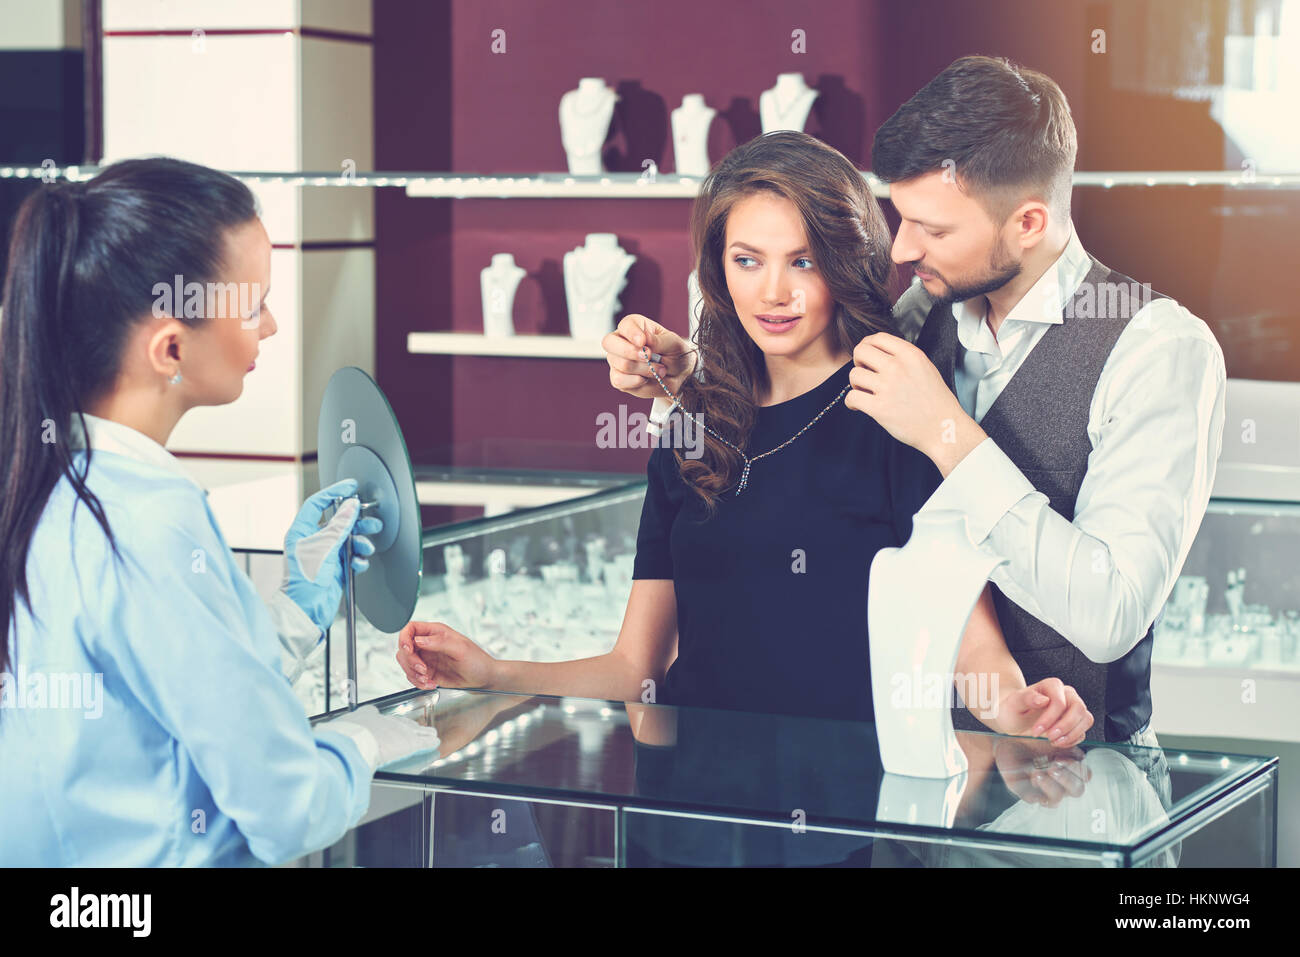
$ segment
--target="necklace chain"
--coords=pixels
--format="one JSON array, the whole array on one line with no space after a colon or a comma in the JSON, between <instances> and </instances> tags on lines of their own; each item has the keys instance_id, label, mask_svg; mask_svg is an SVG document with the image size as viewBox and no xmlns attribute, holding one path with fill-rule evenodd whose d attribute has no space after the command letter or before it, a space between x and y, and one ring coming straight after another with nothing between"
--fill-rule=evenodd
<instances>
[{"instance_id":1,"label":"necklace chain","mask_svg":"<svg viewBox=\"0 0 1300 957\"><path fill-rule=\"evenodd\" d=\"M701 422L701 426L710 434L740 454L745 463L735 495L739 496L747 487L751 465L757 461L781 450L796 440L842 399L848 392L852 385L846 385L839 395L793 436L777 447L755 456L747 456L743 450ZM642 348L642 358L646 359L652 374L674 404L680 406L680 402L659 376L652 363L647 359L647 350ZM683 407L683 414L687 414Z\"/></svg>"}]
</instances>

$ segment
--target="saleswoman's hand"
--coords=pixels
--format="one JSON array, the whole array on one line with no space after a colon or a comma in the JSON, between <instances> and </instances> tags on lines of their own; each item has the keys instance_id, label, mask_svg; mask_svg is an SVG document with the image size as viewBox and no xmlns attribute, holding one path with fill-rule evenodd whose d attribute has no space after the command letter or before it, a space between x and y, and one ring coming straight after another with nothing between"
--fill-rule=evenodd
<instances>
[{"instance_id":1,"label":"saleswoman's hand","mask_svg":"<svg viewBox=\"0 0 1300 957\"><path fill-rule=\"evenodd\" d=\"M695 353L690 342L643 315L631 314L622 319L615 330L604 337L601 344L609 364L611 385L625 393L640 398L668 398L650 371L650 360L669 389L676 395L686 378L694 368Z\"/></svg>"},{"instance_id":2,"label":"saleswoman's hand","mask_svg":"<svg viewBox=\"0 0 1300 957\"><path fill-rule=\"evenodd\" d=\"M1087 731L1094 723L1093 717L1074 688L1061 682L1059 678L1050 677L1024 688L1008 692L999 699L997 713L990 725L1000 733L1033 737L1046 737L1054 747L1071 747L1084 740Z\"/></svg>"},{"instance_id":3,"label":"saleswoman's hand","mask_svg":"<svg viewBox=\"0 0 1300 957\"><path fill-rule=\"evenodd\" d=\"M382 521L377 517L357 518L361 504L355 496L358 482L354 479L344 479L320 490L305 501L284 539L284 571L280 589L323 631L329 627L337 614L346 579L343 556L344 548L349 536L353 543L352 569L359 574L366 571L375 548L369 536L382 531ZM329 522L322 528L320 523L326 509L338 503L343 500Z\"/></svg>"},{"instance_id":4,"label":"saleswoman's hand","mask_svg":"<svg viewBox=\"0 0 1300 957\"><path fill-rule=\"evenodd\" d=\"M397 659L407 677L415 687L424 689L445 688L491 688L496 677L498 662L469 638L442 623L411 621L399 632Z\"/></svg>"}]
</instances>

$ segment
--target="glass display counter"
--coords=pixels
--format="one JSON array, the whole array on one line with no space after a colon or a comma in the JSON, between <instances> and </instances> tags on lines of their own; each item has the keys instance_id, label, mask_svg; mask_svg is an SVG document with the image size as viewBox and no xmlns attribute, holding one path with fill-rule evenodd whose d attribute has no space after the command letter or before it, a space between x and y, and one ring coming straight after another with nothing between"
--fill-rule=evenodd
<instances>
[{"instance_id":1,"label":"glass display counter","mask_svg":"<svg viewBox=\"0 0 1300 957\"><path fill-rule=\"evenodd\" d=\"M1172 593L1155 625L1153 661L1197 667L1247 668L1291 673L1300 677L1300 511L1300 504L1213 499Z\"/></svg>"},{"instance_id":2,"label":"glass display counter","mask_svg":"<svg viewBox=\"0 0 1300 957\"><path fill-rule=\"evenodd\" d=\"M941 787L880 774L872 726L793 717L444 690L440 696L411 689L395 659L395 636L378 632L359 617L359 698L435 723L445 747L426 767L377 773L368 817L339 844L314 858L317 863L418 866L860 865L953 867L970 865L1271 866L1277 861L1277 759L1212 751L1091 744L1064 756L1040 751L1046 742L971 733L961 735L971 768L966 780ZM634 481L566 501L424 530L424 569L414 620L445 622L500 658L546 661L592 657L613 648L626 609L645 482ZM1239 708L1241 669L1291 681L1297 669L1295 553L1300 505L1214 499L1179 580L1156 627L1153 728L1160 733L1188 733L1172 668L1231 679L1233 695L1200 689L1193 696L1197 712L1237 707L1246 721L1275 723L1272 691ZM342 621L298 689L310 714L338 713L345 681ZM659 725L673 726L671 746L656 740ZM1217 711L1212 723L1221 735L1232 728Z\"/></svg>"},{"instance_id":3,"label":"glass display counter","mask_svg":"<svg viewBox=\"0 0 1300 957\"><path fill-rule=\"evenodd\" d=\"M412 620L442 622L473 639L495 657L534 661L557 661L603 654L612 648L617 638L631 589L636 537L646 485L644 478L553 504L515 510L501 515L424 529L421 588ZM294 687L311 716L339 707L346 684L346 630L342 606L324 644ZM396 635L379 631L357 615L358 700L365 701L411 688L396 659Z\"/></svg>"},{"instance_id":4,"label":"glass display counter","mask_svg":"<svg viewBox=\"0 0 1300 957\"><path fill-rule=\"evenodd\" d=\"M413 619L443 622L481 643L493 656L542 661L579 658L606 652L615 641L630 589L636 534L646 482L629 481L551 505L516 510L502 515L425 529L424 581ZM1172 593L1156 623L1152 662L1164 677L1184 671L1224 675L1261 674L1284 682L1300 707L1300 544L1300 504L1213 499ZM395 641L359 620L360 697L363 701L409 687L394 659ZM338 703L327 697L323 654L299 686L311 714L323 713ZM330 689L343 687L342 615L330 632ZM1154 716L1157 731L1185 731L1165 719L1182 713L1176 684ZM1300 711L1292 725L1300 729Z\"/></svg>"},{"instance_id":5,"label":"glass display counter","mask_svg":"<svg viewBox=\"0 0 1300 957\"><path fill-rule=\"evenodd\" d=\"M940 782L883 774L873 724L783 715L489 692L413 689L377 702L381 710L436 727L443 745L438 753L390 765L376 773L371 819L305 863L338 866L848 866L895 867L1039 866L1191 867L1276 865L1277 758L1096 743L1060 751L1042 740L973 732L957 734L970 766L964 776Z\"/></svg>"},{"instance_id":6,"label":"glass display counter","mask_svg":"<svg viewBox=\"0 0 1300 957\"><path fill-rule=\"evenodd\" d=\"M1155 625L1152 661L1153 726L1159 734L1261 741L1260 749L1275 754L1287 743L1300 743L1300 551L1300 503L1219 497L1212 499L1172 592Z\"/></svg>"}]
</instances>

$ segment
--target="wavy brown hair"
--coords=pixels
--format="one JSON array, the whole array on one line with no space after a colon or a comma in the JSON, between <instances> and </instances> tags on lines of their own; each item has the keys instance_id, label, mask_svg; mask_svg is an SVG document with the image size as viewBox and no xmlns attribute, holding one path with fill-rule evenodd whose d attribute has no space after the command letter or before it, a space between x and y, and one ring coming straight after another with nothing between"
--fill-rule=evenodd
<instances>
[{"instance_id":1,"label":"wavy brown hair","mask_svg":"<svg viewBox=\"0 0 1300 957\"><path fill-rule=\"evenodd\" d=\"M864 337L882 331L893 331L890 288L895 272L890 256L891 236L882 211L860 171L843 154L811 135L794 131L772 131L734 149L715 166L703 182L692 211L691 238L702 301L694 341L700 374L688 376L678 394L682 407L743 449L756 419L759 391L770 387L762 351L745 330L733 306L725 277L724 248L728 217L739 201L764 190L791 201L800 212L815 268L836 301L831 326L838 351L852 351ZM703 500L711 518L720 495L738 479L742 463L739 454L701 428L705 448L698 459L685 458L679 446L674 452L684 482Z\"/></svg>"}]
</instances>

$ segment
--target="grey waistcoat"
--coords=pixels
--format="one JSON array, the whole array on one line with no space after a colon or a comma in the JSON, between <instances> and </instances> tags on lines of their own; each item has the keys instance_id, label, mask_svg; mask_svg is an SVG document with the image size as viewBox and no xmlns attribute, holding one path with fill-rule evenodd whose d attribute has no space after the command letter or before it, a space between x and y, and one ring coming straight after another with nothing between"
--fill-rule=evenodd
<instances>
[{"instance_id":1,"label":"grey waistcoat","mask_svg":"<svg viewBox=\"0 0 1300 957\"><path fill-rule=\"evenodd\" d=\"M1046 330L979 424L1058 513L1073 522L1076 501L1092 447L1087 432L1090 407L1103 365L1131 316L1153 299L1163 298L1093 259L1092 267L1073 297L1063 322ZM994 585L992 591L998 617L1009 648L1030 684L1052 675L1075 687L1094 717L1088 740L1121 741L1141 729L1151 716L1150 675L1152 629L1121 659L1107 664L1093 663L1060 634L1013 603ZM951 307L938 304L931 309L916 342L938 368L951 390L960 343ZM989 730L965 708L953 708L954 726L959 729ZM902 527L910 534L910 513ZM934 479L938 471L926 460Z\"/></svg>"}]
</instances>

